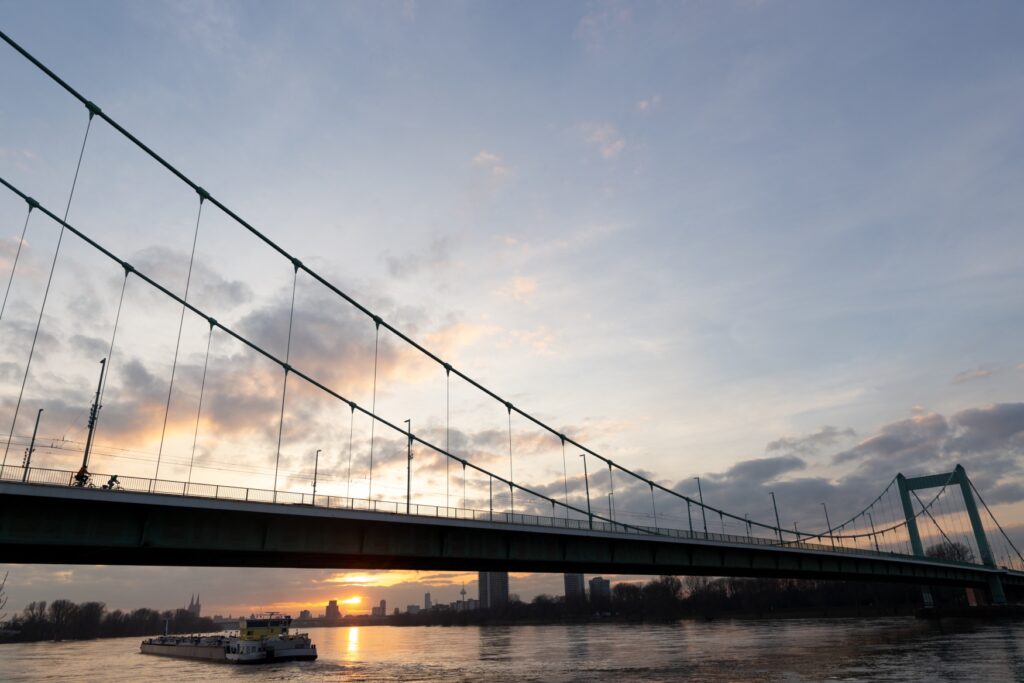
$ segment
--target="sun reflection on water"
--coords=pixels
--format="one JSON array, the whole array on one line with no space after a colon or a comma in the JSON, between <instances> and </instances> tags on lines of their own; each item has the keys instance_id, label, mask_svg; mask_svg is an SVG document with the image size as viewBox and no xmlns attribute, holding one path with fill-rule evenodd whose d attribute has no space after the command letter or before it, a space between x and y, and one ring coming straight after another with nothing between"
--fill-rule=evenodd
<instances>
[{"instance_id":1,"label":"sun reflection on water","mask_svg":"<svg viewBox=\"0 0 1024 683\"><path fill-rule=\"evenodd\" d=\"M348 659L355 659L358 654L359 648L359 627L349 627L347 637L347 646L346 653Z\"/></svg>"}]
</instances>

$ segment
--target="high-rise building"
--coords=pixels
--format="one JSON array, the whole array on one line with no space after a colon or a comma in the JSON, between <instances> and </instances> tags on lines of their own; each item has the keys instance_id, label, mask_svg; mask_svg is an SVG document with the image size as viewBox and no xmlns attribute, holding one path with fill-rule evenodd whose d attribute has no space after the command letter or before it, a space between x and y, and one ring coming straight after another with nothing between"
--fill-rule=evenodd
<instances>
[{"instance_id":1,"label":"high-rise building","mask_svg":"<svg viewBox=\"0 0 1024 683\"><path fill-rule=\"evenodd\" d=\"M299 615L299 619L306 620L313 618L309 609L305 609L300 611Z\"/></svg>"},{"instance_id":2,"label":"high-rise building","mask_svg":"<svg viewBox=\"0 0 1024 683\"><path fill-rule=\"evenodd\" d=\"M411 615L419 614L420 610L420 606L416 604L411 604L407 606L407 613Z\"/></svg>"},{"instance_id":3,"label":"high-rise building","mask_svg":"<svg viewBox=\"0 0 1024 683\"><path fill-rule=\"evenodd\" d=\"M330 600L326 607L325 616L325 620L332 621L340 620L341 616L339 608L336 600Z\"/></svg>"},{"instance_id":4,"label":"high-rise building","mask_svg":"<svg viewBox=\"0 0 1024 683\"><path fill-rule=\"evenodd\" d=\"M377 607L373 607L371 610L371 616L387 617L387 605L386 600L382 599Z\"/></svg>"},{"instance_id":5,"label":"high-rise building","mask_svg":"<svg viewBox=\"0 0 1024 683\"><path fill-rule=\"evenodd\" d=\"M589 581L590 593L590 602L592 610L596 612L610 612L611 608L611 590L610 581L601 577L594 577Z\"/></svg>"},{"instance_id":6,"label":"high-rise building","mask_svg":"<svg viewBox=\"0 0 1024 683\"><path fill-rule=\"evenodd\" d=\"M583 574L567 573L564 576L564 592L566 603L580 603L584 601L585 597L585 580Z\"/></svg>"},{"instance_id":7,"label":"high-rise building","mask_svg":"<svg viewBox=\"0 0 1024 683\"><path fill-rule=\"evenodd\" d=\"M479 601L481 609L497 609L507 605L509 597L509 581L507 572L479 572Z\"/></svg>"},{"instance_id":8,"label":"high-rise building","mask_svg":"<svg viewBox=\"0 0 1024 683\"><path fill-rule=\"evenodd\" d=\"M428 611L432 608L432 604L431 593L427 592L424 597L424 610Z\"/></svg>"}]
</instances>

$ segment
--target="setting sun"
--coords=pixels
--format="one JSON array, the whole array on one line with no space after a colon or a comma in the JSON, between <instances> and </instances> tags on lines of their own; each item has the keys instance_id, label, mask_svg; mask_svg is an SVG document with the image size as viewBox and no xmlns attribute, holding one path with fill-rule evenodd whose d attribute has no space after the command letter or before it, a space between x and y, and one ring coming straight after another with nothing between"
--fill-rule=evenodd
<instances>
[{"instance_id":1,"label":"setting sun","mask_svg":"<svg viewBox=\"0 0 1024 683\"><path fill-rule=\"evenodd\" d=\"M353 596L340 601L341 604L350 605L359 605L363 599L359 596Z\"/></svg>"}]
</instances>

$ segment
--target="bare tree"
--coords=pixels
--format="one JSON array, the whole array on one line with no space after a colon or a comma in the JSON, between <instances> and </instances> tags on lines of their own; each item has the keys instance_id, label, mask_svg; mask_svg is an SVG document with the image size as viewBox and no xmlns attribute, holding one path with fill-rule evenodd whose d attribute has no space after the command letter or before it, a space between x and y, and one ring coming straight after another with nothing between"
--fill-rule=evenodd
<instances>
[{"instance_id":1,"label":"bare tree","mask_svg":"<svg viewBox=\"0 0 1024 683\"><path fill-rule=\"evenodd\" d=\"M972 563L975 561L973 550L967 545L963 543L954 541L945 541L929 546L925 552L927 556L939 559L958 561Z\"/></svg>"},{"instance_id":2,"label":"bare tree","mask_svg":"<svg viewBox=\"0 0 1024 683\"><path fill-rule=\"evenodd\" d=\"M0 580L0 625L4 624L7 619L7 613L3 611L8 601L8 596L5 587L9 572L6 572L2 580Z\"/></svg>"}]
</instances>

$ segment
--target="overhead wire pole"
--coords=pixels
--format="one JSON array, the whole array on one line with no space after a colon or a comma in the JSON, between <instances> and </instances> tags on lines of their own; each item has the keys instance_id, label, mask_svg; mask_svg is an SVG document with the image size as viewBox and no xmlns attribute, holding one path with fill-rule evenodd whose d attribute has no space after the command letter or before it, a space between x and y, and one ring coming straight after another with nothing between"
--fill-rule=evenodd
<instances>
[{"instance_id":1,"label":"overhead wire pole","mask_svg":"<svg viewBox=\"0 0 1024 683\"><path fill-rule=\"evenodd\" d=\"M835 539L832 533L832 529L831 524L829 520L828 510L825 502L822 502L821 504L824 510L826 521L826 525L828 529L828 534L830 538L833 549L835 548Z\"/></svg>"},{"instance_id":2,"label":"overhead wire pole","mask_svg":"<svg viewBox=\"0 0 1024 683\"><path fill-rule=\"evenodd\" d=\"M776 530L778 534L779 542L781 543L783 542L781 526L776 500L774 492L770 492L770 497L771 495L776 521Z\"/></svg>"},{"instance_id":3,"label":"overhead wire pole","mask_svg":"<svg viewBox=\"0 0 1024 683\"><path fill-rule=\"evenodd\" d=\"M24 470L22 478L23 483L27 481L30 469L31 461L32 456L35 450L35 443L41 416L44 410L43 408L39 408L38 410L32 435L29 445L25 451L24 462Z\"/></svg>"},{"instance_id":4,"label":"overhead wire pole","mask_svg":"<svg viewBox=\"0 0 1024 683\"><path fill-rule=\"evenodd\" d=\"M704 536L707 540L708 532L706 518L706 512L703 500L701 485L699 476L693 478L697 481L699 497L702 515Z\"/></svg>"}]
</instances>

